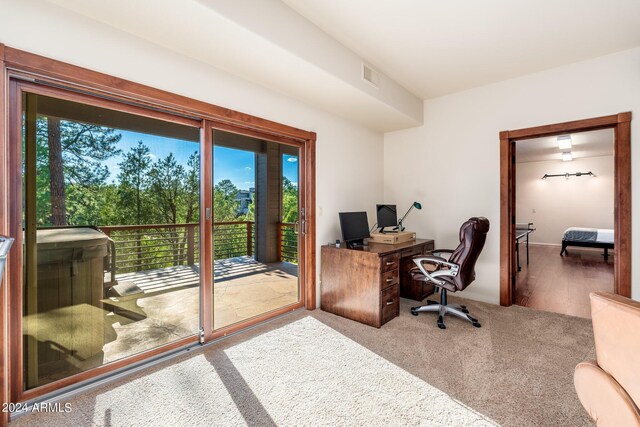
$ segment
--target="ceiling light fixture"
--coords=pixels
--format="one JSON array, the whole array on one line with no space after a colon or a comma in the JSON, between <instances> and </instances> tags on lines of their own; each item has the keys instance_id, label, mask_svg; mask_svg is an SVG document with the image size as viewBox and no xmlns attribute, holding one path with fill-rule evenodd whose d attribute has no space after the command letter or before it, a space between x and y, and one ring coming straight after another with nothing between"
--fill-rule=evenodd
<instances>
[{"instance_id":1,"label":"ceiling light fixture","mask_svg":"<svg viewBox=\"0 0 640 427\"><path fill-rule=\"evenodd\" d=\"M567 161L571 161L573 160L571 152L563 152L562 155L562 161L566 162Z\"/></svg>"},{"instance_id":2,"label":"ceiling light fixture","mask_svg":"<svg viewBox=\"0 0 640 427\"><path fill-rule=\"evenodd\" d=\"M572 146L572 142L571 135L561 135L557 137L558 147L561 150L571 150Z\"/></svg>"}]
</instances>

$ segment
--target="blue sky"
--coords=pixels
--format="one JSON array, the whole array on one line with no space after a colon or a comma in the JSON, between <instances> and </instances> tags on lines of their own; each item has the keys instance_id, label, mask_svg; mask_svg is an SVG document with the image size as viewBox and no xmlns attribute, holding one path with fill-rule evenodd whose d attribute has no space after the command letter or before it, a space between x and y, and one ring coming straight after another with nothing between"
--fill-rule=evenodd
<instances>
[{"instance_id":1,"label":"blue sky","mask_svg":"<svg viewBox=\"0 0 640 427\"><path fill-rule=\"evenodd\" d=\"M214 146L214 183L217 183L224 179L230 179L238 189L248 189L255 186L255 154L252 152L234 149L218 146ZM285 155L283 160L283 175L289 179L297 186L298 180L298 164L297 157Z\"/></svg>"},{"instance_id":2,"label":"blue sky","mask_svg":"<svg viewBox=\"0 0 640 427\"><path fill-rule=\"evenodd\" d=\"M255 156L253 152L214 146L214 184L224 179L230 179L238 189L248 189L255 186ZM124 154L141 141L150 148L150 155L153 161L173 153L178 163L186 167L189 156L195 153L199 153L199 142L188 141L122 130L118 130L122 136L118 146ZM296 185L298 181L298 165L297 157L285 155L283 165L283 174ZM111 158L105 162L110 171L108 182L116 182L119 171L118 163L123 159L122 155Z\"/></svg>"},{"instance_id":3,"label":"blue sky","mask_svg":"<svg viewBox=\"0 0 640 427\"><path fill-rule=\"evenodd\" d=\"M123 155L113 157L105 162L110 172L108 183L116 182L119 171L118 163L122 162L124 154L130 151L131 148L137 146L138 141L142 141L150 150L150 155L153 162L160 158L165 158L172 152L178 163L186 167L189 156L195 153L199 153L199 142L188 141L142 133L121 130L117 130L122 136L118 146Z\"/></svg>"}]
</instances>

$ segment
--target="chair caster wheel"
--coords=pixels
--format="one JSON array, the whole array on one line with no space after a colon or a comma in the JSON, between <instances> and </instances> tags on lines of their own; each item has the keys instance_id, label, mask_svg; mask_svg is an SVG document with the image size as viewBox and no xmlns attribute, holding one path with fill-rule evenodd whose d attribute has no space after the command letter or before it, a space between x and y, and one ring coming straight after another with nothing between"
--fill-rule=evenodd
<instances>
[{"instance_id":1,"label":"chair caster wheel","mask_svg":"<svg viewBox=\"0 0 640 427\"><path fill-rule=\"evenodd\" d=\"M469 310L465 308L462 308L461 311L466 314L469 314Z\"/></svg>"},{"instance_id":2,"label":"chair caster wheel","mask_svg":"<svg viewBox=\"0 0 640 427\"><path fill-rule=\"evenodd\" d=\"M443 316L439 316L437 322L437 326L441 329L446 329L446 325L445 327Z\"/></svg>"},{"instance_id":3,"label":"chair caster wheel","mask_svg":"<svg viewBox=\"0 0 640 427\"><path fill-rule=\"evenodd\" d=\"M473 322L472 325L477 328L480 328L481 326L482 325L478 322Z\"/></svg>"},{"instance_id":4,"label":"chair caster wheel","mask_svg":"<svg viewBox=\"0 0 640 427\"><path fill-rule=\"evenodd\" d=\"M416 311L416 307L412 307L411 310L411 314L415 316L418 316L419 313Z\"/></svg>"}]
</instances>

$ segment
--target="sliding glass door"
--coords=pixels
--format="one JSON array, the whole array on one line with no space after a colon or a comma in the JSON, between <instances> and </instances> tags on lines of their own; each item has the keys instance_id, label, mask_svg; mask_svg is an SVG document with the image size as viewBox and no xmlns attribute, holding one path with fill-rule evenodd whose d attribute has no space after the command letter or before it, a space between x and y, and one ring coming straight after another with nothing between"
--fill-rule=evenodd
<instances>
[{"instance_id":1,"label":"sliding glass door","mask_svg":"<svg viewBox=\"0 0 640 427\"><path fill-rule=\"evenodd\" d=\"M305 159L304 140L217 124L207 119L197 119L30 82L12 81L10 101L10 198L9 221L21 252L11 271L9 348L13 402L22 401L104 374L178 347L207 341L258 322L304 306L305 254Z\"/></svg>"},{"instance_id":2,"label":"sliding glass door","mask_svg":"<svg viewBox=\"0 0 640 427\"><path fill-rule=\"evenodd\" d=\"M22 110L23 232L24 269L22 295L23 390L28 390L197 335L200 324L200 275L199 271L200 199L200 130L196 127L161 120L67 99L24 91L21 97Z\"/></svg>"},{"instance_id":3,"label":"sliding glass door","mask_svg":"<svg viewBox=\"0 0 640 427\"><path fill-rule=\"evenodd\" d=\"M213 130L213 244L214 250L213 273L213 330L222 330L241 324L288 307L299 305L301 301L300 268L301 209L300 204L300 147L220 130Z\"/></svg>"}]
</instances>

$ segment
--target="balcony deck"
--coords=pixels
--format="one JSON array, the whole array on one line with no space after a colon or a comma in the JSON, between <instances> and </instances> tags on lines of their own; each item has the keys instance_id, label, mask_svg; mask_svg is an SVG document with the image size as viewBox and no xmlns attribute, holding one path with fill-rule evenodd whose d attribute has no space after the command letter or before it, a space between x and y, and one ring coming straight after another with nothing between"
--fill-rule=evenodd
<instances>
[{"instance_id":1,"label":"balcony deck","mask_svg":"<svg viewBox=\"0 0 640 427\"><path fill-rule=\"evenodd\" d=\"M193 266L180 266L116 275L119 283L130 282L142 291L128 296L104 300L106 308L111 311L111 323L117 337L104 345L104 362L106 363L195 334L199 327L199 268L197 264ZM214 327L218 329L298 301L297 265L286 262L263 264L248 256L215 260L214 273Z\"/></svg>"}]
</instances>

